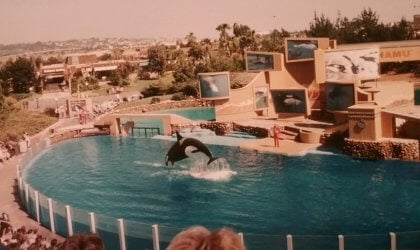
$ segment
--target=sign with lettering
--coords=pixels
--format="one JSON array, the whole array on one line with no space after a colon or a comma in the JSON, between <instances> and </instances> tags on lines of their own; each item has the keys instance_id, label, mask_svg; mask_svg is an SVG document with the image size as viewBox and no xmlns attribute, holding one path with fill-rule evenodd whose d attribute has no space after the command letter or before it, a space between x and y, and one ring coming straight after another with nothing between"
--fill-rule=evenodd
<instances>
[{"instance_id":1,"label":"sign with lettering","mask_svg":"<svg viewBox=\"0 0 420 250\"><path fill-rule=\"evenodd\" d=\"M380 63L391 62L415 61L420 60L420 46L411 46L407 47L402 47L384 48L380 48Z\"/></svg>"}]
</instances>

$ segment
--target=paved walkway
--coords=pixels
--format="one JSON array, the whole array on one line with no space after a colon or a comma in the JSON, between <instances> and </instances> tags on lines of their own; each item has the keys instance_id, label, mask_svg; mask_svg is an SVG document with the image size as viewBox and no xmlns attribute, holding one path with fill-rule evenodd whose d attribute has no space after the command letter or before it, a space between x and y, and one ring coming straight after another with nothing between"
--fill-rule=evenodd
<instances>
[{"instance_id":1,"label":"paved walkway","mask_svg":"<svg viewBox=\"0 0 420 250\"><path fill-rule=\"evenodd\" d=\"M25 210L22 210L19 204L19 197L18 190L16 190L17 174L17 168L19 160L22 156L22 154L9 159L6 162L0 163L0 174L1 178L0 185L0 212L4 212L9 215L10 223L14 229L21 228L19 227L24 226L28 229L38 229L39 234L43 235L48 239L56 238L60 241L64 239L62 236L57 235L53 233L48 229L44 227L37 223L37 221L29 217ZM34 145L42 139L39 133L38 135L31 137L31 144ZM60 121L53 126L61 125Z\"/></svg>"},{"instance_id":2,"label":"paved walkway","mask_svg":"<svg viewBox=\"0 0 420 250\"><path fill-rule=\"evenodd\" d=\"M273 138L263 138L261 139L256 139L247 141L241 144L240 148L255 150L260 152L264 152L275 153L290 156L300 156L305 154L308 150L316 148L322 144L317 144L301 143L290 140L279 140L279 147L274 147L274 142Z\"/></svg>"}]
</instances>

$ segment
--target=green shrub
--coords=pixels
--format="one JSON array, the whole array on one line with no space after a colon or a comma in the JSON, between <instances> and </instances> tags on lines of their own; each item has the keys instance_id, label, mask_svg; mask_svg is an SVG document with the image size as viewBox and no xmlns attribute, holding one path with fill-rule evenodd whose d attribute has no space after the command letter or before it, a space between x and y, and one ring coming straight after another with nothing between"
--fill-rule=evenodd
<instances>
[{"instance_id":1,"label":"green shrub","mask_svg":"<svg viewBox=\"0 0 420 250\"><path fill-rule=\"evenodd\" d=\"M177 93L173 95L171 99L171 100L175 101L179 101L187 99L186 98L186 97L184 93Z\"/></svg>"},{"instance_id":2,"label":"green shrub","mask_svg":"<svg viewBox=\"0 0 420 250\"><path fill-rule=\"evenodd\" d=\"M19 102L14 98L10 96L8 96L4 98L4 108L9 111L13 111L16 112L22 109L22 106L20 102Z\"/></svg>"},{"instance_id":3,"label":"green shrub","mask_svg":"<svg viewBox=\"0 0 420 250\"><path fill-rule=\"evenodd\" d=\"M44 109L44 114L51 117L58 117L58 115L55 111L55 108L48 107Z\"/></svg>"},{"instance_id":4,"label":"green shrub","mask_svg":"<svg viewBox=\"0 0 420 250\"><path fill-rule=\"evenodd\" d=\"M160 101L161 101L159 97L154 97L152 98L150 103L153 104L160 103Z\"/></svg>"}]
</instances>

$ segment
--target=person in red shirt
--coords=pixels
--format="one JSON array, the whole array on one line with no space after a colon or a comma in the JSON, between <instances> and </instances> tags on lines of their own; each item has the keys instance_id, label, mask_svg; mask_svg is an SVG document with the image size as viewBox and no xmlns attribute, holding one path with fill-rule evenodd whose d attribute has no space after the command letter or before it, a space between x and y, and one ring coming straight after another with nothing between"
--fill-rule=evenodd
<instances>
[{"instance_id":1,"label":"person in red shirt","mask_svg":"<svg viewBox=\"0 0 420 250\"><path fill-rule=\"evenodd\" d=\"M279 143L281 130L279 126L275 125L274 125L273 129L273 133L274 145L275 147L279 147Z\"/></svg>"}]
</instances>

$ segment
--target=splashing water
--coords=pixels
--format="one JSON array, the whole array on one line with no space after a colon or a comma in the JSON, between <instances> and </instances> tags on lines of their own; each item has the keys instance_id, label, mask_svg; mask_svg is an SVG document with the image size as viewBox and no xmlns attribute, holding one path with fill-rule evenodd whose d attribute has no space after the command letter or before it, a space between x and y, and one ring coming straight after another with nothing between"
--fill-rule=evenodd
<instances>
[{"instance_id":1,"label":"splashing water","mask_svg":"<svg viewBox=\"0 0 420 250\"><path fill-rule=\"evenodd\" d=\"M229 164L225 158L219 158L211 162L208 166L206 160L201 159L193 161L189 171L190 175L196 178L209 180L214 181L229 181L232 176L237 174L237 172L231 170Z\"/></svg>"}]
</instances>

